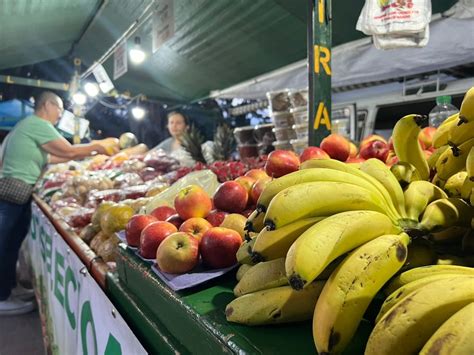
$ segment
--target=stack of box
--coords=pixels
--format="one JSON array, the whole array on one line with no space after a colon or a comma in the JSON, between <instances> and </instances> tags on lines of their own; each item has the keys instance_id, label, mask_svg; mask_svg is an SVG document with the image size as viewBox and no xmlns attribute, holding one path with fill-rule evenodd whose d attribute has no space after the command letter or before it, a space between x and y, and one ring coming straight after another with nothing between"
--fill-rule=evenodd
<instances>
[{"instance_id":1,"label":"stack of box","mask_svg":"<svg viewBox=\"0 0 474 355\"><path fill-rule=\"evenodd\" d=\"M289 94L289 90L284 90L266 93L269 102L270 115L274 125L273 131L277 140L273 142L274 149L280 149L293 150L289 140L295 139L296 135L292 127L294 124L294 118L290 111L291 105Z\"/></svg>"},{"instance_id":2,"label":"stack of box","mask_svg":"<svg viewBox=\"0 0 474 355\"><path fill-rule=\"evenodd\" d=\"M300 90L293 90L289 91L289 97L291 106L290 111L293 117L294 123L292 126L292 128L295 133L296 137L290 140L290 143L294 151L300 154L308 145L308 138L309 134L308 125L309 120L308 111L308 89L302 89Z\"/></svg>"}]
</instances>

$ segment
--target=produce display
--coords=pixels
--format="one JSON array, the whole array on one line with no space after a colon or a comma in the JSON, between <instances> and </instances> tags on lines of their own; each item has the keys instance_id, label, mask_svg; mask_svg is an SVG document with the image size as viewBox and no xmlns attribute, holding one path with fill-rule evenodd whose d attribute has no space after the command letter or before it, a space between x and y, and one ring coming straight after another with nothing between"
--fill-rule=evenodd
<instances>
[{"instance_id":1,"label":"produce display","mask_svg":"<svg viewBox=\"0 0 474 355\"><path fill-rule=\"evenodd\" d=\"M361 321L365 319L375 325L367 342L365 354L374 354L417 353L440 353L463 354L473 353L474 257L474 147L474 130L469 126L474 120L474 87L466 93L459 113L446 120L438 129L421 127L428 121L421 115L407 115L398 121L389 142L374 134L361 142L358 153L344 137L332 134L323 140L320 147L309 147L299 156L278 150L269 154L265 169L274 178L266 183L246 224L246 238L235 255L241 265L236 275L238 282L234 289L235 299L228 304L225 311L228 321L248 325L275 324L313 319L313 340L318 353L342 353L351 341ZM370 304L380 306L377 318L366 312Z\"/></svg>"}]
</instances>

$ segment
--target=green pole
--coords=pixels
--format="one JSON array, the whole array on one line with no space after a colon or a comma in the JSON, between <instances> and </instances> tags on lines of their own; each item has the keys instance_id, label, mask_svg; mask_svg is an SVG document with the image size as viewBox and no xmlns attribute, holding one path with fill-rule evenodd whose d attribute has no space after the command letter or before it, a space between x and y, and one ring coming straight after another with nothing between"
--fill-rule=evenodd
<instances>
[{"instance_id":1,"label":"green pole","mask_svg":"<svg viewBox=\"0 0 474 355\"><path fill-rule=\"evenodd\" d=\"M331 66L331 27L332 23L331 6L331 0L308 0L310 4L310 8L308 26L308 56L309 88L309 145L319 146L324 137L328 136L331 132L331 77L332 73Z\"/></svg>"}]
</instances>

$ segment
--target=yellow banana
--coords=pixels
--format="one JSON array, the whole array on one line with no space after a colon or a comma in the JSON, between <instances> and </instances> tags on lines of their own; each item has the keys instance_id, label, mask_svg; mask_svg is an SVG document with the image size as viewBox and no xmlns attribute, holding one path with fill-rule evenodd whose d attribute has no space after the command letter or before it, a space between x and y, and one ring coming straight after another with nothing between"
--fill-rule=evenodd
<instances>
[{"instance_id":1,"label":"yellow banana","mask_svg":"<svg viewBox=\"0 0 474 355\"><path fill-rule=\"evenodd\" d=\"M457 125L459 117L459 113L456 113L447 118L437 129L433 136L432 144L434 148L439 148L448 144L449 133L451 128Z\"/></svg>"},{"instance_id":2,"label":"yellow banana","mask_svg":"<svg viewBox=\"0 0 474 355\"><path fill-rule=\"evenodd\" d=\"M468 227L474 214L474 208L461 199L455 198L450 198L446 199L440 199L432 202L426 207L421 220L417 228L424 232L438 231L453 226Z\"/></svg>"},{"instance_id":3,"label":"yellow banana","mask_svg":"<svg viewBox=\"0 0 474 355\"><path fill-rule=\"evenodd\" d=\"M427 120L426 116L412 114L402 117L396 124L393 131L392 138L393 138L394 150L400 161L404 161L410 163L415 166L420 175L423 180L428 180L430 173L427 161L426 160L425 155L418 140L418 136L422 126Z\"/></svg>"},{"instance_id":4,"label":"yellow banana","mask_svg":"<svg viewBox=\"0 0 474 355\"><path fill-rule=\"evenodd\" d=\"M381 235L399 233L401 229L393 225L392 221L385 215L378 212L365 210L339 213L326 218L308 229L293 243L287 254L285 268L291 286L295 289L300 289L311 283L333 260L347 252Z\"/></svg>"},{"instance_id":5,"label":"yellow banana","mask_svg":"<svg viewBox=\"0 0 474 355\"><path fill-rule=\"evenodd\" d=\"M249 240L245 240L241 245L237 251L236 254L237 261L241 264L245 264L254 265L255 263L253 262L251 257L252 253L252 248L256 240L256 237L254 237Z\"/></svg>"},{"instance_id":6,"label":"yellow banana","mask_svg":"<svg viewBox=\"0 0 474 355\"><path fill-rule=\"evenodd\" d=\"M439 254L438 256L437 265L447 265L460 266L473 267L474 265L474 256L469 255L463 256L447 254Z\"/></svg>"},{"instance_id":7,"label":"yellow banana","mask_svg":"<svg viewBox=\"0 0 474 355\"><path fill-rule=\"evenodd\" d=\"M312 182L301 184L287 188L278 193L272 200L267 210L265 217L265 225L271 230L278 229L299 219L332 215L336 213L354 210L369 210L376 211L390 215L394 222L399 220L399 217L389 214L383 201L378 195L366 189L359 186L345 183L329 182Z\"/></svg>"},{"instance_id":8,"label":"yellow banana","mask_svg":"<svg viewBox=\"0 0 474 355\"><path fill-rule=\"evenodd\" d=\"M395 207L392 202L390 195L386 189L378 180L374 178L370 175L354 167L349 164L336 160L332 159L312 159L304 162L300 165L300 170L310 169L315 168L324 168L336 170L352 174L365 180L371 183L375 188L383 197L383 198L386 203L387 207L391 214L397 215L398 213Z\"/></svg>"},{"instance_id":9,"label":"yellow banana","mask_svg":"<svg viewBox=\"0 0 474 355\"><path fill-rule=\"evenodd\" d=\"M251 267L243 276L234 289L234 295L238 297L250 293L257 291L288 285L288 280L285 273L285 259L282 258L277 259L265 262L261 262Z\"/></svg>"},{"instance_id":10,"label":"yellow banana","mask_svg":"<svg viewBox=\"0 0 474 355\"><path fill-rule=\"evenodd\" d=\"M442 189L444 186L446 182L446 180L440 179L438 175L436 174L435 174L432 180L432 183L438 187Z\"/></svg>"},{"instance_id":11,"label":"yellow banana","mask_svg":"<svg viewBox=\"0 0 474 355\"><path fill-rule=\"evenodd\" d=\"M461 191L463 187L465 181L467 177L467 172L465 171L461 171L457 173L456 173L447 179L447 180L443 188L446 192L449 197L461 197Z\"/></svg>"},{"instance_id":12,"label":"yellow banana","mask_svg":"<svg viewBox=\"0 0 474 355\"><path fill-rule=\"evenodd\" d=\"M467 176L465 180L461 189L461 197L467 201L470 201L474 188L474 147L472 147L468 155L466 162L466 168Z\"/></svg>"},{"instance_id":13,"label":"yellow banana","mask_svg":"<svg viewBox=\"0 0 474 355\"><path fill-rule=\"evenodd\" d=\"M406 218L405 204L405 200L403 191L398 181L387 166L381 161L375 158L371 158L363 162L360 166L360 170L370 175L377 180L386 188L397 211L403 218Z\"/></svg>"},{"instance_id":14,"label":"yellow banana","mask_svg":"<svg viewBox=\"0 0 474 355\"><path fill-rule=\"evenodd\" d=\"M469 177L474 177L474 147L472 147L469 152L466 162L466 170L468 174Z\"/></svg>"},{"instance_id":15,"label":"yellow banana","mask_svg":"<svg viewBox=\"0 0 474 355\"><path fill-rule=\"evenodd\" d=\"M468 267L449 265L432 265L428 266L420 267L406 271L402 273L392 280L384 290L387 295L392 293L401 287L411 282L424 278L436 275L443 274L456 274L469 275L474 276L474 269Z\"/></svg>"},{"instance_id":16,"label":"yellow banana","mask_svg":"<svg viewBox=\"0 0 474 355\"><path fill-rule=\"evenodd\" d=\"M467 92L464 97L460 107L459 118L462 123L467 123L474 120L474 86L467 91Z\"/></svg>"},{"instance_id":17,"label":"yellow banana","mask_svg":"<svg viewBox=\"0 0 474 355\"><path fill-rule=\"evenodd\" d=\"M248 240L250 238L249 235L250 232L258 233L264 228L264 224L263 224L265 213L261 212L258 210L254 210L248 218L244 228L246 234L245 238Z\"/></svg>"},{"instance_id":18,"label":"yellow banana","mask_svg":"<svg viewBox=\"0 0 474 355\"><path fill-rule=\"evenodd\" d=\"M470 303L454 314L439 327L429 339L420 351L420 355L429 355L436 354L441 355L460 354L474 354L474 303Z\"/></svg>"},{"instance_id":19,"label":"yellow banana","mask_svg":"<svg viewBox=\"0 0 474 355\"><path fill-rule=\"evenodd\" d=\"M366 243L350 253L328 279L319 297L314 311L313 322L313 337L318 354L342 353L345 348L354 335L359 324L369 304L382 287L403 265L407 256L407 246L410 240L407 234L403 233L399 235L384 235Z\"/></svg>"},{"instance_id":20,"label":"yellow banana","mask_svg":"<svg viewBox=\"0 0 474 355\"><path fill-rule=\"evenodd\" d=\"M242 264L238 269L236 273L236 280L239 281L240 281L243 276L252 266L253 265L246 264Z\"/></svg>"},{"instance_id":21,"label":"yellow banana","mask_svg":"<svg viewBox=\"0 0 474 355\"><path fill-rule=\"evenodd\" d=\"M439 158L444 152L445 151L451 147L447 144L438 148L431 154L427 160L428 164L430 169L435 169L437 161Z\"/></svg>"},{"instance_id":22,"label":"yellow banana","mask_svg":"<svg viewBox=\"0 0 474 355\"><path fill-rule=\"evenodd\" d=\"M284 286L255 292L236 298L226 306L225 314L228 321L247 325L254 325L275 324L302 321L311 319L317 299L324 285L325 281L316 281L303 290L297 291L288 286Z\"/></svg>"},{"instance_id":23,"label":"yellow banana","mask_svg":"<svg viewBox=\"0 0 474 355\"><path fill-rule=\"evenodd\" d=\"M465 227L456 226L452 226L437 232L431 233L428 235L428 239L433 242L439 245L459 244L466 233L468 229Z\"/></svg>"},{"instance_id":24,"label":"yellow banana","mask_svg":"<svg viewBox=\"0 0 474 355\"><path fill-rule=\"evenodd\" d=\"M404 192L404 196L406 205L407 217L414 220L418 221L420 216L425 209L427 205L433 201L443 198L449 198L444 191L435 185L427 181L421 180L412 182Z\"/></svg>"},{"instance_id":25,"label":"yellow banana","mask_svg":"<svg viewBox=\"0 0 474 355\"><path fill-rule=\"evenodd\" d=\"M375 326L368 340L365 351L365 355L373 355L398 354L402 348L404 354L414 354L418 352L434 333L451 315L470 303L474 301L474 277L456 277L458 278L438 280L422 287L410 293L386 313Z\"/></svg>"},{"instance_id":26,"label":"yellow banana","mask_svg":"<svg viewBox=\"0 0 474 355\"><path fill-rule=\"evenodd\" d=\"M452 146L458 146L470 139L474 137L474 120L467 123L461 124L456 124L450 128L449 135L448 144Z\"/></svg>"},{"instance_id":27,"label":"yellow banana","mask_svg":"<svg viewBox=\"0 0 474 355\"><path fill-rule=\"evenodd\" d=\"M421 180L421 178L418 173L416 169L412 164L405 162L398 162L391 166L390 170L397 180L400 185L402 189L405 189L411 182Z\"/></svg>"},{"instance_id":28,"label":"yellow banana","mask_svg":"<svg viewBox=\"0 0 474 355\"><path fill-rule=\"evenodd\" d=\"M451 273L445 274L434 274L408 283L402 286L396 290L387 297L382 305L375 322L378 323L383 316L394 306L407 295L412 292L418 289L435 281L446 279L451 279L459 276L459 274Z\"/></svg>"},{"instance_id":29,"label":"yellow banana","mask_svg":"<svg viewBox=\"0 0 474 355\"><path fill-rule=\"evenodd\" d=\"M452 147L444 152L440 157L437 162L436 167L437 174L441 179L446 180L451 176L456 173L464 169L465 169L467 158L471 148L474 146L474 138L471 138L462 144L458 147Z\"/></svg>"},{"instance_id":30,"label":"yellow banana","mask_svg":"<svg viewBox=\"0 0 474 355\"><path fill-rule=\"evenodd\" d=\"M325 218L323 217L316 217L314 218L300 219L292 223L286 225L281 228L272 231L265 228L259 233L252 249L252 258L254 262L268 261L286 256L288 250L295 240L305 231L310 227Z\"/></svg>"},{"instance_id":31,"label":"yellow banana","mask_svg":"<svg viewBox=\"0 0 474 355\"><path fill-rule=\"evenodd\" d=\"M437 255L435 251L432 247L430 243L423 239L419 238L414 240L410 245L408 249L408 254L406 262L402 269L402 270L406 270L428 265L432 265L436 263L437 259Z\"/></svg>"},{"instance_id":32,"label":"yellow banana","mask_svg":"<svg viewBox=\"0 0 474 355\"><path fill-rule=\"evenodd\" d=\"M303 183L314 182L343 182L360 186L379 194L378 190L368 181L364 178L348 172L325 168L314 168L296 171L273 180L266 185L259 198L257 204L257 209L264 212L266 211L272 199L281 191L289 187Z\"/></svg>"}]
</instances>

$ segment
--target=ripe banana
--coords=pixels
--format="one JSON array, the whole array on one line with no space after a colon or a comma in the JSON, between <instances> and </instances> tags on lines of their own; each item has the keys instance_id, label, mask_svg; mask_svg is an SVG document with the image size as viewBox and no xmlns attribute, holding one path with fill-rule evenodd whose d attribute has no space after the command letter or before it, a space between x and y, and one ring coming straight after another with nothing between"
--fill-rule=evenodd
<instances>
[{"instance_id":1,"label":"ripe banana","mask_svg":"<svg viewBox=\"0 0 474 355\"><path fill-rule=\"evenodd\" d=\"M435 148L439 148L443 146L448 144L449 133L451 128L458 124L459 117L459 113L456 113L447 118L437 129L433 136L432 143L432 144Z\"/></svg>"},{"instance_id":2,"label":"ripe banana","mask_svg":"<svg viewBox=\"0 0 474 355\"><path fill-rule=\"evenodd\" d=\"M256 237L254 237L249 240L245 240L241 245L237 251L236 254L237 261L241 264L245 264L254 265L255 263L253 262L251 257L252 253L252 248L256 240Z\"/></svg>"},{"instance_id":3,"label":"ripe banana","mask_svg":"<svg viewBox=\"0 0 474 355\"><path fill-rule=\"evenodd\" d=\"M390 170L397 180L400 185L402 189L405 189L411 182L421 180L421 178L418 173L416 169L412 164L405 162L398 162L391 166Z\"/></svg>"},{"instance_id":4,"label":"ripe banana","mask_svg":"<svg viewBox=\"0 0 474 355\"><path fill-rule=\"evenodd\" d=\"M437 161L439 158L444 152L445 151L451 147L447 144L445 144L438 148L431 154L427 160L428 164L430 169L435 169Z\"/></svg>"},{"instance_id":5,"label":"ripe banana","mask_svg":"<svg viewBox=\"0 0 474 355\"><path fill-rule=\"evenodd\" d=\"M374 328L368 340L365 352L366 355L375 354L379 355L399 353L402 348L404 353L409 354L417 353L429 339L432 335L451 315L470 303L474 301L474 277L459 277L451 279L445 279L436 281L410 293L383 316Z\"/></svg>"},{"instance_id":6,"label":"ripe banana","mask_svg":"<svg viewBox=\"0 0 474 355\"><path fill-rule=\"evenodd\" d=\"M441 325L429 339L420 351L420 355L439 354L439 355L460 354L474 354L474 303L470 303L454 314Z\"/></svg>"},{"instance_id":7,"label":"ripe banana","mask_svg":"<svg viewBox=\"0 0 474 355\"><path fill-rule=\"evenodd\" d=\"M474 184L474 146L470 151L467 158L466 163L466 168L467 176L465 180L461 189L461 197L467 201L470 201L472 194L473 196Z\"/></svg>"},{"instance_id":8,"label":"ripe banana","mask_svg":"<svg viewBox=\"0 0 474 355\"><path fill-rule=\"evenodd\" d=\"M283 286L266 290L259 291L242 296L235 299L227 305L225 312L227 320L231 322L249 325L256 325L284 323L308 320L312 317L317 299L324 285L325 281L316 281L303 290L297 291L288 286Z\"/></svg>"},{"instance_id":9,"label":"ripe banana","mask_svg":"<svg viewBox=\"0 0 474 355\"><path fill-rule=\"evenodd\" d=\"M360 186L379 194L378 190L368 181L366 179L348 172L325 168L313 168L296 171L273 180L266 185L259 198L257 204L257 209L266 213L268 206L273 198L281 191L289 187L303 183L314 182L343 182Z\"/></svg>"},{"instance_id":10,"label":"ripe banana","mask_svg":"<svg viewBox=\"0 0 474 355\"><path fill-rule=\"evenodd\" d=\"M424 232L434 232L453 226L463 226L468 227L474 214L474 208L461 199L455 198L449 198L447 199L440 199L432 202L426 207L421 220L417 228Z\"/></svg>"},{"instance_id":11,"label":"ripe banana","mask_svg":"<svg viewBox=\"0 0 474 355\"><path fill-rule=\"evenodd\" d=\"M469 152L466 162L466 170L469 176L470 177L474 177L474 147L472 147Z\"/></svg>"},{"instance_id":12,"label":"ripe banana","mask_svg":"<svg viewBox=\"0 0 474 355\"><path fill-rule=\"evenodd\" d=\"M431 244L424 239L419 238L414 240L411 244L408 250L408 254L407 259L404 266L403 266L402 270L406 270L428 265L432 265L436 263L437 259L437 255Z\"/></svg>"},{"instance_id":13,"label":"ripe banana","mask_svg":"<svg viewBox=\"0 0 474 355\"><path fill-rule=\"evenodd\" d=\"M331 159L312 159L304 162L300 165L300 170L310 169L315 168L326 168L336 170L353 174L355 176L361 177L371 183L375 188L383 197L386 203L388 209L392 214L396 215L398 214L389 194L385 187L376 179L370 175L346 163L337 160Z\"/></svg>"},{"instance_id":14,"label":"ripe banana","mask_svg":"<svg viewBox=\"0 0 474 355\"><path fill-rule=\"evenodd\" d=\"M440 179L447 180L451 176L456 173L464 169L465 169L467 158L471 148L474 146L474 138L472 138L458 146L454 146L444 152L440 157L437 162L436 167L437 174Z\"/></svg>"},{"instance_id":15,"label":"ripe banana","mask_svg":"<svg viewBox=\"0 0 474 355\"><path fill-rule=\"evenodd\" d=\"M467 177L467 172L465 171L461 171L457 173L456 173L447 179L447 180L443 188L446 192L449 197L461 197L461 191L465 181Z\"/></svg>"},{"instance_id":16,"label":"ripe banana","mask_svg":"<svg viewBox=\"0 0 474 355\"><path fill-rule=\"evenodd\" d=\"M435 174L432 180L432 183L438 187L442 189L444 186L446 182L446 180L440 179L438 175L436 174Z\"/></svg>"},{"instance_id":17,"label":"ripe banana","mask_svg":"<svg viewBox=\"0 0 474 355\"><path fill-rule=\"evenodd\" d=\"M470 139L474 137L474 120L467 123L461 124L457 124L451 127L449 131L449 135L448 144L452 146L453 145L458 146Z\"/></svg>"},{"instance_id":18,"label":"ripe banana","mask_svg":"<svg viewBox=\"0 0 474 355\"><path fill-rule=\"evenodd\" d=\"M328 182L311 182L301 184L287 188L278 193L272 200L265 215L265 225L271 230L278 229L299 219L332 215L336 213L354 210L370 210L385 213L391 217L394 222L398 221L399 217L389 213L382 199L376 194L366 189L359 186L346 183Z\"/></svg>"},{"instance_id":19,"label":"ripe banana","mask_svg":"<svg viewBox=\"0 0 474 355\"><path fill-rule=\"evenodd\" d=\"M435 281L446 279L456 278L460 274L450 273L445 274L434 274L408 283L399 288L392 293L387 297L382 305L375 322L378 323L383 316L394 306L407 295L416 290Z\"/></svg>"},{"instance_id":20,"label":"ripe banana","mask_svg":"<svg viewBox=\"0 0 474 355\"><path fill-rule=\"evenodd\" d=\"M286 256L288 250L296 239L305 231L310 227L325 218L323 217L317 217L313 218L301 219L286 225L281 228L272 231L265 228L259 233L252 249L252 258L254 262L268 261Z\"/></svg>"},{"instance_id":21,"label":"ripe banana","mask_svg":"<svg viewBox=\"0 0 474 355\"><path fill-rule=\"evenodd\" d=\"M474 87L471 87L466 93L461 104L459 115L460 122L467 123L474 120Z\"/></svg>"},{"instance_id":22,"label":"ripe banana","mask_svg":"<svg viewBox=\"0 0 474 355\"><path fill-rule=\"evenodd\" d=\"M406 271L402 273L392 280L384 290L385 294L389 295L401 287L407 284L420 279L436 275L443 274L456 274L469 275L474 276L474 269L468 267L449 265L432 265L428 266L420 267Z\"/></svg>"},{"instance_id":23,"label":"ripe banana","mask_svg":"<svg viewBox=\"0 0 474 355\"><path fill-rule=\"evenodd\" d=\"M264 215L264 213L257 210L254 210L248 218L245 225L244 229L246 233L245 239L246 237L247 241L250 238L249 235L250 232L259 233L264 227L264 223L263 225L265 213Z\"/></svg>"},{"instance_id":24,"label":"ripe banana","mask_svg":"<svg viewBox=\"0 0 474 355\"><path fill-rule=\"evenodd\" d=\"M360 166L360 170L370 175L377 180L386 188L397 211L403 218L406 218L405 204L405 200L403 191L398 181L387 166L381 161L378 159L372 158L363 162Z\"/></svg>"},{"instance_id":25,"label":"ripe banana","mask_svg":"<svg viewBox=\"0 0 474 355\"><path fill-rule=\"evenodd\" d=\"M445 192L441 189L428 181L421 180L412 182L405 191L404 195L406 206L407 217L413 220L418 221L420 216L425 209L427 205L433 201L443 198L448 198Z\"/></svg>"},{"instance_id":26,"label":"ripe banana","mask_svg":"<svg viewBox=\"0 0 474 355\"><path fill-rule=\"evenodd\" d=\"M313 318L313 338L319 354L342 353L345 348L354 335L365 311L376 294L382 287L403 265L407 256L407 246L410 240L407 234L403 233L399 235L383 235L361 246L349 254L333 273L323 288L316 305Z\"/></svg>"},{"instance_id":27,"label":"ripe banana","mask_svg":"<svg viewBox=\"0 0 474 355\"><path fill-rule=\"evenodd\" d=\"M424 153L418 140L418 136L422 126L426 123L426 116L412 114L402 117L396 124L394 128L392 137L393 139L394 150L400 161L404 161L410 163L415 166L420 175L423 180L429 180L430 172Z\"/></svg>"},{"instance_id":28,"label":"ripe banana","mask_svg":"<svg viewBox=\"0 0 474 355\"><path fill-rule=\"evenodd\" d=\"M238 269L236 273L236 280L239 281L240 281L243 276L252 266L253 265L246 264L242 264Z\"/></svg>"},{"instance_id":29,"label":"ripe banana","mask_svg":"<svg viewBox=\"0 0 474 355\"><path fill-rule=\"evenodd\" d=\"M400 232L400 228L395 226L387 216L379 212L365 210L344 212L330 216L306 230L291 246L287 254L285 267L287 276L293 288L299 290L312 282L325 269L327 265L338 257L351 250L375 238L385 234L395 234Z\"/></svg>"},{"instance_id":30,"label":"ripe banana","mask_svg":"<svg viewBox=\"0 0 474 355\"><path fill-rule=\"evenodd\" d=\"M283 258L273 260L259 263L251 267L243 276L234 289L234 295L237 297L257 291L288 285L288 280L285 273L285 259Z\"/></svg>"},{"instance_id":31,"label":"ripe banana","mask_svg":"<svg viewBox=\"0 0 474 355\"><path fill-rule=\"evenodd\" d=\"M436 244L440 245L444 245L459 244L462 240L463 237L466 233L468 229L465 227L456 226L452 226L442 230L438 232L431 233L428 235L428 239Z\"/></svg>"}]
</instances>

